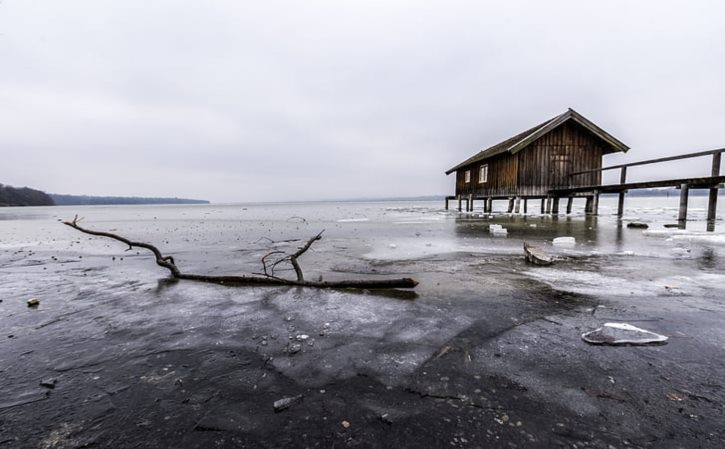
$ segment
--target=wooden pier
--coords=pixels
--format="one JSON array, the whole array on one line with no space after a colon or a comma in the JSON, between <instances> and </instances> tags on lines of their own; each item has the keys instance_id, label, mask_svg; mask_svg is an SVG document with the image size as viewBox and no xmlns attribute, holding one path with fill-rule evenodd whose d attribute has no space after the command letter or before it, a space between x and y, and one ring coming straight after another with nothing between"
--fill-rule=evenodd
<instances>
[{"instance_id":1,"label":"wooden pier","mask_svg":"<svg viewBox=\"0 0 725 449\"><path fill-rule=\"evenodd\" d=\"M471 195L447 196L445 202L447 210L450 200L458 200L458 210L462 211L462 205L465 201L465 211L473 211L474 199L483 201L483 210L487 213L492 212L492 201L497 200L508 200L508 213L519 213L521 201L523 199L523 212L527 213L528 200L541 200L541 213L559 214L560 199L567 198L566 214L571 213L574 197L586 197L586 214L598 214L599 195L603 193L619 193L617 215L621 218L624 211L624 202L627 191L638 189L673 187L680 189L680 201L678 223L681 228L686 227L689 192L690 189L709 189L709 196L707 218L707 231L713 231L716 218L718 191L725 182L725 176L720 175L722 154L725 148L713 150L691 153L612 166L570 173L570 181L575 177L609 170L620 169L620 184L582 186L576 182L569 182L577 187L554 188L549 190L546 196L477 196ZM626 183L627 167L640 166L705 156L712 156L712 163L710 176Z\"/></svg>"}]
</instances>

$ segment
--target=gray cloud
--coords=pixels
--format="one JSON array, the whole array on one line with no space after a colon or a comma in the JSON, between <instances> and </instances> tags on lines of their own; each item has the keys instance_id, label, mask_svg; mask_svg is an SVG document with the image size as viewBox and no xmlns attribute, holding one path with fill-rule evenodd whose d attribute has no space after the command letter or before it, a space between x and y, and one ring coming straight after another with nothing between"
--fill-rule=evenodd
<instances>
[{"instance_id":1,"label":"gray cloud","mask_svg":"<svg viewBox=\"0 0 725 449\"><path fill-rule=\"evenodd\" d=\"M0 5L0 123L0 182L68 193L204 197L216 201L289 200L451 193L453 181L442 172L477 151L572 107L633 147L627 156L610 156L605 164L725 146L725 33L719 22L725 10L720 2L611 1L607 2L399 2L271 1L267 2L77 1L7 0ZM706 173L707 161L690 161L652 171L632 171L633 178Z\"/></svg>"}]
</instances>

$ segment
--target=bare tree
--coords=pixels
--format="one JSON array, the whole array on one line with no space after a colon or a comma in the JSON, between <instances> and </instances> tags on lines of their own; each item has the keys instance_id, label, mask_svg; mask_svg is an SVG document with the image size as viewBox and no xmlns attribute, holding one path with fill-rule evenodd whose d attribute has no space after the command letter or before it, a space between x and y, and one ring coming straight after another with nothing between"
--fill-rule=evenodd
<instances>
[{"instance_id":1,"label":"bare tree","mask_svg":"<svg viewBox=\"0 0 725 449\"><path fill-rule=\"evenodd\" d=\"M266 285L273 286L297 286L319 288L391 289L396 288L413 288L419 283L412 278L384 279L372 279L329 281L311 281L305 280L302 270L298 262L298 258L308 251L314 242L322 239L322 232L311 238L295 252L291 254L280 251L274 251L267 254L262 258L263 273L237 276L213 275L206 275L183 273L176 264L173 256L164 256L158 248L149 243L132 241L124 237L108 232L91 230L82 227L78 224L79 220L77 215L72 221L64 221L63 223L81 232L91 235L110 238L121 242L127 245L129 250L135 247L147 249L154 254L157 265L169 270L173 278L236 286ZM294 269L297 279L286 279L275 275L275 268L282 263L289 263Z\"/></svg>"}]
</instances>

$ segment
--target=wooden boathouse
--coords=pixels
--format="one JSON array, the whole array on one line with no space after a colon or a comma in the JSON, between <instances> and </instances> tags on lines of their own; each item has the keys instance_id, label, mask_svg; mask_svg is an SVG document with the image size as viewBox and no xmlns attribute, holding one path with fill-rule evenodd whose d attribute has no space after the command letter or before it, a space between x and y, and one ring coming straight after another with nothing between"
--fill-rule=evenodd
<instances>
[{"instance_id":1,"label":"wooden boathouse","mask_svg":"<svg viewBox=\"0 0 725 449\"><path fill-rule=\"evenodd\" d=\"M461 211L461 202L465 202L467 211L473 210L473 200L484 200L484 211L491 212L493 200L505 199L509 201L509 212L519 212L520 202L524 200L524 213L527 208L527 199L542 199L542 212L558 213L558 197L551 194L552 190L600 185L603 155L619 152L627 152L629 147L571 108L566 112L491 147L481 151L445 172L447 176L455 171L456 177L455 196L446 198L446 209L450 199L457 199ZM587 197L586 209L588 213L597 213L598 193L582 191L573 195ZM571 211L572 196L567 206L567 212ZM571 173L582 173L572 178Z\"/></svg>"}]
</instances>

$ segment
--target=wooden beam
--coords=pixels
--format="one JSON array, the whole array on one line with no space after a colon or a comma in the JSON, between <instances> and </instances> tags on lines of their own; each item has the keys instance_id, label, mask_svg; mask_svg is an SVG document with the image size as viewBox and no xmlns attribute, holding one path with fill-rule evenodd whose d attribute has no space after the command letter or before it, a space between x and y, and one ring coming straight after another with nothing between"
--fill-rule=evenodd
<instances>
[{"instance_id":1,"label":"wooden beam","mask_svg":"<svg viewBox=\"0 0 725 449\"><path fill-rule=\"evenodd\" d=\"M626 192L624 190L619 192L618 205L618 210L617 214L620 219L623 215L624 207L625 194ZM620 184L626 184L627 167L622 167L620 177Z\"/></svg>"},{"instance_id":2,"label":"wooden beam","mask_svg":"<svg viewBox=\"0 0 725 449\"><path fill-rule=\"evenodd\" d=\"M664 162L683 159L719 154L725 152L725 148L720 148L720 149L691 153L686 154L655 159L635 162L627 164L623 164L601 168L570 173L571 176L614 169L628 167Z\"/></svg>"},{"instance_id":3,"label":"wooden beam","mask_svg":"<svg viewBox=\"0 0 725 449\"><path fill-rule=\"evenodd\" d=\"M508 213L512 213L514 206L514 198L509 198Z\"/></svg>"},{"instance_id":4,"label":"wooden beam","mask_svg":"<svg viewBox=\"0 0 725 449\"><path fill-rule=\"evenodd\" d=\"M515 208L514 212L519 215L520 211L521 198L516 196L515 202Z\"/></svg>"},{"instance_id":5,"label":"wooden beam","mask_svg":"<svg viewBox=\"0 0 725 449\"><path fill-rule=\"evenodd\" d=\"M541 213L542 215L545 214L545 198L542 198L541 201Z\"/></svg>"},{"instance_id":6,"label":"wooden beam","mask_svg":"<svg viewBox=\"0 0 725 449\"><path fill-rule=\"evenodd\" d=\"M587 215L591 215L593 211L593 196L588 196L586 197L585 210L585 214Z\"/></svg>"},{"instance_id":7,"label":"wooden beam","mask_svg":"<svg viewBox=\"0 0 725 449\"><path fill-rule=\"evenodd\" d=\"M678 224L681 229L686 229L687 213L688 203L689 187L686 183L682 183L680 187L680 198L678 220Z\"/></svg>"},{"instance_id":8,"label":"wooden beam","mask_svg":"<svg viewBox=\"0 0 725 449\"><path fill-rule=\"evenodd\" d=\"M523 210L524 214L526 214L528 213L527 202L528 201L525 197L523 200Z\"/></svg>"},{"instance_id":9,"label":"wooden beam","mask_svg":"<svg viewBox=\"0 0 725 449\"><path fill-rule=\"evenodd\" d=\"M716 215L718 192L718 188L714 187L709 190L709 195L707 217L707 231L714 232L714 224L716 219ZM721 152L713 155L711 174L714 177L718 177L720 173L721 163Z\"/></svg>"},{"instance_id":10,"label":"wooden beam","mask_svg":"<svg viewBox=\"0 0 725 449\"><path fill-rule=\"evenodd\" d=\"M462 198L459 194L458 199L458 211L461 212L462 210Z\"/></svg>"},{"instance_id":11,"label":"wooden beam","mask_svg":"<svg viewBox=\"0 0 725 449\"><path fill-rule=\"evenodd\" d=\"M593 215L598 215L599 195L598 191L597 193L595 193L593 197L592 212Z\"/></svg>"},{"instance_id":12,"label":"wooden beam","mask_svg":"<svg viewBox=\"0 0 725 449\"><path fill-rule=\"evenodd\" d=\"M571 214L572 211L573 201L574 198L571 196L569 196L567 202L566 214Z\"/></svg>"},{"instance_id":13,"label":"wooden beam","mask_svg":"<svg viewBox=\"0 0 725 449\"><path fill-rule=\"evenodd\" d=\"M552 214L558 215L559 211L559 204L560 198L558 197L554 197L552 200L553 204L552 209Z\"/></svg>"},{"instance_id":14,"label":"wooden beam","mask_svg":"<svg viewBox=\"0 0 725 449\"><path fill-rule=\"evenodd\" d=\"M565 196L575 193L582 193L596 191L600 193L617 193L622 191L639 189L663 187L677 187L684 183L688 184L690 189L708 189L713 188L725 182L725 176L712 176L706 177L687 178L655 181L639 182L622 184L600 185L585 186L572 188L554 189L548 191L551 195Z\"/></svg>"}]
</instances>

